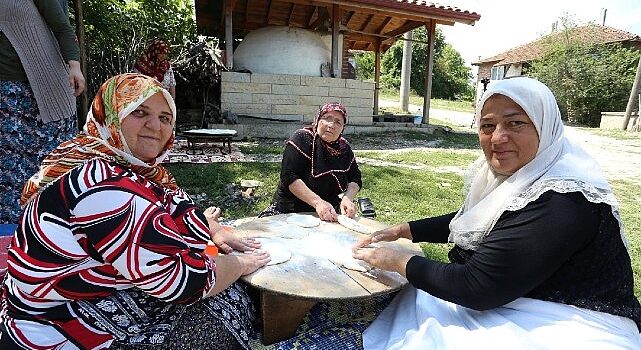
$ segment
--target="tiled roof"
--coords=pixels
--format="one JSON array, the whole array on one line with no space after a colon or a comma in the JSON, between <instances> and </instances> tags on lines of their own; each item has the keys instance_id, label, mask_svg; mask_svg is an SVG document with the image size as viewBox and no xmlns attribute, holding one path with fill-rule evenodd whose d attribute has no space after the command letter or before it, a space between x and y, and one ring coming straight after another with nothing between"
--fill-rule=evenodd
<instances>
[{"instance_id":1,"label":"tiled roof","mask_svg":"<svg viewBox=\"0 0 641 350\"><path fill-rule=\"evenodd\" d=\"M350 3L354 4L359 3L375 5L385 8L394 8L414 11L420 13L438 14L440 12L447 17L454 18L458 18L468 20L472 23L480 19L480 14L470 11L461 9L455 6L443 5L438 3L422 0L351 0Z\"/></svg>"},{"instance_id":2,"label":"tiled roof","mask_svg":"<svg viewBox=\"0 0 641 350\"><path fill-rule=\"evenodd\" d=\"M516 63L527 62L540 57L543 53L547 40L552 40L557 41L562 39L565 32L561 31L548 35L536 40L520 46L511 49L497 55L482 59L472 64L477 65L487 63L491 63L503 65L507 64ZM641 36L621 30L606 26L594 25L588 25L577 27L569 30L568 33L572 39L577 39L583 42L598 44L635 41L641 43Z\"/></svg>"}]
</instances>

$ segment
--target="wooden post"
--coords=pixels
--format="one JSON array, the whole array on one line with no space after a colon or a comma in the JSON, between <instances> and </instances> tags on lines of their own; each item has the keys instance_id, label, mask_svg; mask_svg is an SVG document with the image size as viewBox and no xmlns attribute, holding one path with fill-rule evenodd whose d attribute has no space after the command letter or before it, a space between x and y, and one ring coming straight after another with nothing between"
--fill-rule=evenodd
<instances>
[{"instance_id":1,"label":"wooden post","mask_svg":"<svg viewBox=\"0 0 641 350\"><path fill-rule=\"evenodd\" d=\"M233 70L233 25L232 21L233 7L233 0L226 0L225 3L225 56L226 66L229 70Z\"/></svg>"},{"instance_id":2,"label":"wooden post","mask_svg":"<svg viewBox=\"0 0 641 350\"><path fill-rule=\"evenodd\" d=\"M332 40L331 61L331 65L333 77L337 78L341 78L342 76L341 72L342 70L341 64L338 56L342 49L343 48L339 48L339 33L342 16L340 6L337 4L333 4L332 11Z\"/></svg>"},{"instance_id":3,"label":"wooden post","mask_svg":"<svg viewBox=\"0 0 641 350\"><path fill-rule=\"evenodd\" d=\"M425 90L423 108L423 124L429 124L429 113L431 96L432 82L432 77L434 54L434 49L436 28L436 24L434 20L431 20L429 24L430 25L426 24L426 28L428 36L428 45L427 56L425 62L424 78L425 80Z\"/></svg>"},{"instance_id":4,"label":"wooden post","mask_svg":"<svg viewBox=\"0 0 641 350\"><path fill-rule=\"evenodd\" d=\"M625 112L624 123L623 121L622 128L623 130L627 130L627 129L632 112L633 106L639 92L640 87L641 83L641 57L640 57L637 69L635 78ZM638 107L639 112L639 120L641 120L641 103Z\"/></svg>"},{"instance_id":5,"label":"wooden post","mask_svg":"<svg viewBox=\"0 0 641 350\"><path fill-rule=\"evenodd\" d=\"M82 0L74 0L73 3L76 22L75 24L76 28L76 33L79 45L80 53L80 60L81 70L85 78L85 89L80 97L80 110L77 116L78 126L81 130L84 125L87 113L88 113L88 94L87 92L89 79L87 69L87 61L83 15L82 6Z\"/></svg>"},{"instance_id":6,"label":"wooden post","mask_svg":"<svg viewBox=\"0 0 641 350\"><path fill-rule=\"evenodd\" d=\"M375 52L375 72L374 81L375 79L374 100L373 115L378 115L379 109L379 102L380 84L381 62L381 51L380 53L381 45L381 40L378 38L374 44Z\"/></svg>"}]
</instances>

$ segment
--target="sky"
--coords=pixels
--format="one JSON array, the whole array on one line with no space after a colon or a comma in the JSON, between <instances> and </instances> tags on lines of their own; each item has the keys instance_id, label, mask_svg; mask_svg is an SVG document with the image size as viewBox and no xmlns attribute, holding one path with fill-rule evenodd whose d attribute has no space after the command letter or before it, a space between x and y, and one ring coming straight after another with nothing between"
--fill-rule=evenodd
<instances>
[{"instance_id":1,"label":"sky","mask_svg":"<svg viewBox=\"0 0 641 350\"><path fill-rule=\"evenodd\" d=\"M641 36L641 0L495 0L441 0L440 4L445 4L458 7L463 10L473 11L481 15L480 20L473 26L457 23L453 26L440 25L446 39L463 57L468 65L480 58L493 56L516 46L530 42L550 32L553 23L563 17L568 17L580 24L590 21L601 24L601 8L607 8L605 25L630 32ZM476 67L473 67L473 73L476 74Z\"/></svg>"}]
</instances>

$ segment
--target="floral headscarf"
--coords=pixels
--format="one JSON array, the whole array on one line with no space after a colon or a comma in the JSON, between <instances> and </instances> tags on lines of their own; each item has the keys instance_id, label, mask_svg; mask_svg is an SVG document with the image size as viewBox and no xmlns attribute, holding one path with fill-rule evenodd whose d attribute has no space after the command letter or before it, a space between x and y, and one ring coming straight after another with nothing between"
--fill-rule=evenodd
<instances>
[{"instance_id":1,"label":"floral headscarf","mask_svg":"<svg viewBox=\"0 0 641 350\"><path fill-rule=\"evenodd\" d=\"M334 156L338 156L343 153L349 148L346 141L342 136L343 129L336 141L332 142L326 142L321 139L317 134L318 126L320 119L326 114L333 111L341 112L345 120L345 126L348 122L348 118L346 109L341 103L335 102L330 102L325 104L320 108L315 117L312 126L312 131L314 138L320 140L320 145L327 150L330 154Z\"/></svg>"},{"instance_id":2,"label":"floral headscarf","mask_svg":"<svg viewBox=\"0 0 641 350\"><path fill-rule=\"evenodd\" d=\"M95 158L101 158L110 162L114 162L131 169L136 173L159 185L171 189L177 188L174 178L165 168L159 165L166 157L173 144L174 136L172 135L159 155L153 162L147 163L135 157L128 147L121 129L122 122L128 115L149 98L157 93L162 93L166 100L172 112L172 125L176 119L176 110L174 102L170 95L156 80L142 74L128 73L110 78L101 86L94 99L84 127L84 133L73 139L61 144L45 158L38 172L32 176L24 186L21 199L21 205L25 204L48 185L75 168L82 165Z\"/></svg>"},{"instance_id":3,"label":"floral headscarf","mask_svg":"<svg viewBox=\"0 0 641 350\"><path fill-rule=\"evenodd\" d=\"M140 73L154 78L161 82L163 81L165 73L169 70L170 64L167 58L160 60L159 55L163 54L167 55L169 52L169 47L163 40L155 39L138 59L133 67Z\"/></svg>"}]
</instances>

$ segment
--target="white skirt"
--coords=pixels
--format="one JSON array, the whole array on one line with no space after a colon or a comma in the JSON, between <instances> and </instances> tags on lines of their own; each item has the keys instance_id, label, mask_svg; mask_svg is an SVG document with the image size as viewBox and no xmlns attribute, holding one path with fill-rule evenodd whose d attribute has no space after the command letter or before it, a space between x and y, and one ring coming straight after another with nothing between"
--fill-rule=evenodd
<instances>
[{"instance_id":1,"label":"white skirt","mask_svg":"<svg viewBox=\"0 0 641 350\"><path fill-rule=\"evenodd\" d=\"M493 349L624 349L637 350L641 349L641 336L635 323L631 319L563 304L527 298L520 298L504 306L484 311L472 310L443 300L410 286L399 293L392 302L366 330L363 335L364 350L393 349L436 349L440 350L455 349Z\"/></svg>"}]
</instances>

